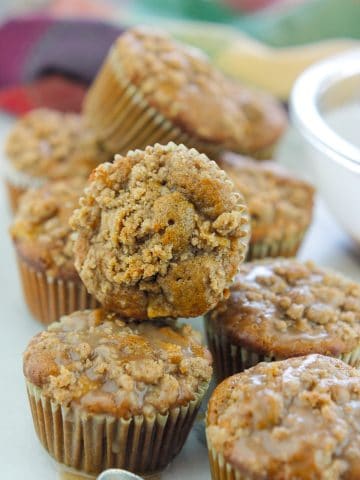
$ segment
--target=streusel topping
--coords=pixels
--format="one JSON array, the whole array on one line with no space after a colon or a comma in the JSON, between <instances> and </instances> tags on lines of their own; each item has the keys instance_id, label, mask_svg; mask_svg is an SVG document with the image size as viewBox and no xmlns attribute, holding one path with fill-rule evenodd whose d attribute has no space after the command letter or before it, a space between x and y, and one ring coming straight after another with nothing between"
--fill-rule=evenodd
<instances>
[{"instance_id":1,"label":"streusel topping","mask_svg":"<svg viewBox=\"0 0 360 480\"><path fill-rule=\"evenodd\" d=\"M263 354L283 358L311 353L318 353L335 356L350 352L360 345L360 285L334 272L319 267L311 262L303 263L293 259L279 259L252 262L242 265L232 287L229 299L219 305L209 314L209 318L218 325L235 344L239 344Z\"/></svg>"},{"instance_id":2,"label":"streusel topping","mask_svg":"<svg viewBox=\"0 0 360 480\"><path fill-rule=\"evenodd\" d=\"M207 421L207 437L210 444L218 453L222 453L226 460L249 479L297 480L358 480L360 472L360 372L339 360L319 355L310 355L272 363L261 363L246 371L228 378L216 388L209 402Z\"/></svg>"},{"instance_id":3,"label":"streusel topping","mask_svg":"<svg viewBox=\"0 0 360 480\"><path fill-rule=\"evenodd\" d=\"M76 177L72 179L48 183L38 189L28 190L21 198L17 212L10 230L11 235L19 254L26 260L35 264L45 270L51 275L61 274L67 276L73 276L77 274L74 264L74 257L73 252L75 235L69 224L69 220L74 210L78 205L80 196L83 192L86 182L84 178Z\"/></svg>"},{"instance_id":4,"label":"streusel topping","mask_svg":"<svg viewBox=\"0 0 360 480\"><path fill-rule=\"evenodd\" d=\"M258 162L242 156L230 153L225 153L218 162L219 166L227 173L246 200L251 218L252 240L257 241L264 238L271 240L281 240L285 233L290 236L302 231L307 228L311 221L314 192L313 187L308 183L292 176L283 168L273 162Z\"/></svg>"},{"instance_id":5,"label":"streusel topping","mask_svg":"<svg viewBox=\"0 0 360 480\"><path fill-rule=\"evenodd\" d=\"M195 150L171 143L166 146L156 145L143 151L131 151L125 157L117 155L113 164L107 163L101 165L93 172L90 184L80 202L80 207L73 215L71 222L78 235L75 249L76 255L76 267L87 289L108 309L139 319L164 316L182 317L197 316L212 308L228 291L228 287L246 253L249 224L248 214L241 195L235 192L233 184L214 162Z\"/></svg>"},{"instance_id":6,"label":"streusel topping","mask_svg":"<svg viewBox=\"0 0 360 480\"><path fill-rule=\"evenodd\" d=\"M188 325L177 326L173 323L159 322L148 323L126 322L117 314L103 311L99 309L76 312L51 325L48 330L39 334L33 338L24 354L24 374L28 381L41 388L43 394L63 405L78 405L89 412L98 413L107 413L122 417L141 414L165 413L168 409L186 404L207 384L211 376L211 357L206 348L201 345L200 335Z\"/></svg>"},{"instance_id":7,"label":"streusel topping","mask_svg":"<svg viewBox=\"0 0 360 480\"><path fill-rule=\"evenodd\" d=\"M8 137L6 144L6 153L14 169L32 176L47 179L56 180L69 177L78 176L87 177L95 166L107 160L108 156L102 150L90 128L84 124L83 118L79 114L63 113L48 109L36 109L25 115L16 122Z\"/></svg>"},{"instance_id":8,"label":"streusel topping","mask_svg":"<svg viewBox=\"0 0 360 480\"><path fill-rule=\"evenodd\" d=\"M194 133L202 140L221 144L232 151L255 152L274 143L282 133L286 125L286 116L282 107L276 100L264 93L252 90L229 79L213 67L205 55L199 50L176 42L165 33L144 28L134 28L121 35L111 51L110 60L115 70L121 68L121 72L130 82L138 87L148 102L167 118L190 133Z\"/></svg>"}]
</instances>

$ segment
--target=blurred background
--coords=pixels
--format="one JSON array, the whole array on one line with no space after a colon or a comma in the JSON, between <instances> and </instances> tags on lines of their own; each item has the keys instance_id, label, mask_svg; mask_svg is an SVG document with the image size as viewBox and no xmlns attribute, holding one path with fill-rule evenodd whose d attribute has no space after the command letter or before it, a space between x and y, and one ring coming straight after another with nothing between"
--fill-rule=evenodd
<instances>
[{"instance_id":1,"label":"blurred background","mask_svg":"<svg viewBox=\"0 0 360 480\"><path fill-rule=\"evenodd\" d=\"M85 86L92 80L109 47L118 34L129 25L136 23L144 23L166 28L179 39L200 47L206 51L217 66L233 77L267 90L286 102L295 79L305 67L320 59L356 46L360 38L360 2L355 0L129 0L2 0L0 7L1 24L0 29L0 108L15 113L22 113L33 107L45 105L63 110L79 110Z\"/></svg>"}]
</instances>

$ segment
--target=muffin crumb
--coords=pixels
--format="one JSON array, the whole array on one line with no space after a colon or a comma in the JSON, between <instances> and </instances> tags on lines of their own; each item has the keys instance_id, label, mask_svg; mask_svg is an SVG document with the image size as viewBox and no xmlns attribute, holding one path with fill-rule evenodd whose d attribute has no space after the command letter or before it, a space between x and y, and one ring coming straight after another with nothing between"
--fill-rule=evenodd
<instances>
[{"instance_id":1,"label":"muffin crumb","mask_svg":"<svg viewBox=\"0 0 360 480\"><path fill-rule=\"evenodd\" d=\"M157 144L142 151L135 151L129 156L117 155L113 164L100 165L93 173L88 187L80 201L80 208L74 212L71 223L78 235L75 247L76 267L86 287L105 307L119 312L126 316L144 319L148 317L181 316L186 317L199 315L210 309L222 298L246 253L248 238L248 215L242 197L234 192L232 183L216 164L192 149L172 143L165 146Z\"/></svg>"}]
</instances>

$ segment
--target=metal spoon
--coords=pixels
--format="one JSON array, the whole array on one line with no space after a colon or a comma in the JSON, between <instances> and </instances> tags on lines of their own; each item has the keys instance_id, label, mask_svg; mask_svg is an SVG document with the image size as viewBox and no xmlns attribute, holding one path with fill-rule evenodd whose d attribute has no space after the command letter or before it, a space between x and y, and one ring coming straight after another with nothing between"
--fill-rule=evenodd
<instances>
[{"instance_id":1,"label":"metal spoon","mask_svg":"<svg viewBox=\"0 0 360 480\"><path fill-rule=\"evenodd\" d=\"M97 480L144 480L139 476L127 471L118 469L109 469L101 473L99 477L97 477Z\"/></svg>"}]
</instances>

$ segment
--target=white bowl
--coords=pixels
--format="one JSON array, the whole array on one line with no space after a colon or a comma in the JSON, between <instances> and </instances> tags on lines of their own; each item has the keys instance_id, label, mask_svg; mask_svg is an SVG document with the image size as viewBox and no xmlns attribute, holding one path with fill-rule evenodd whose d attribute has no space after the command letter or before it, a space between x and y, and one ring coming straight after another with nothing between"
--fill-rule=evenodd
<instances>
[{"instance_id":1,"label":"white bowl","mask_svg":"<svg viewBox=\"0 0 360 480\"><path fill-rule=\"evenodd\" d=\"M310 166L312 177L315 185L338 221L355 241L360 245L360 50L356 49L350 53L334 57L328 60L318 63L304 71L295 84L292 92L290 104L290 112L294 124L306 141L309 157L306 164Z\"/></svg>"}]
</instances>

